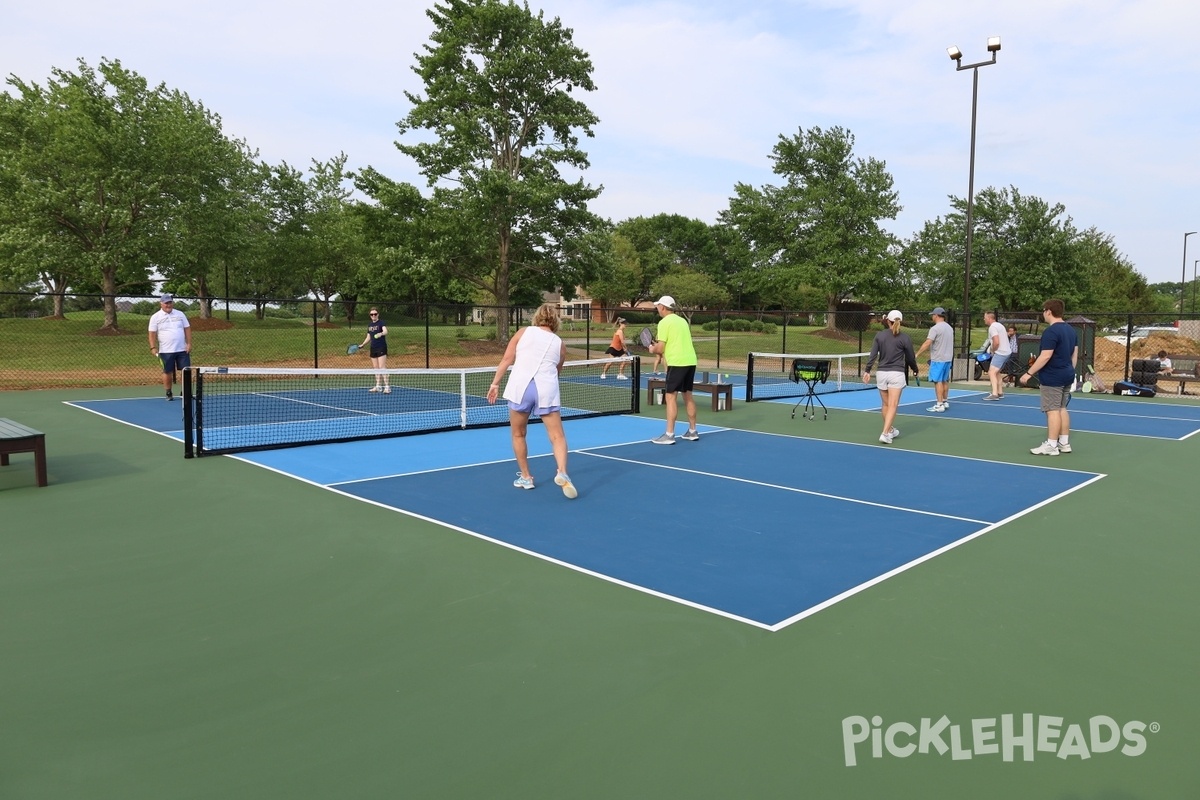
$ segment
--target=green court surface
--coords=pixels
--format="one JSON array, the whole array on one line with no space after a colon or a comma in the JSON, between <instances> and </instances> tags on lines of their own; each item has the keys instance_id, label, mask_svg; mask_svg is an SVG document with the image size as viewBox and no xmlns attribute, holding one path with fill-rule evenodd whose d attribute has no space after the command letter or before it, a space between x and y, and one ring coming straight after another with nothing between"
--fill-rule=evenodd
<instances>
[{"instance_id":1,"label":"green court surface","mask_svg":"<svg viewBox=\"0 0 1200 800\"><path fill-rule=\"evenodd\" d=\"M47 433L50 487L36 488L30 455L0 469L0 793L3 800L231 798L969 798L973 800L1140 800L1199 797L1200 647L1196 642L1200 549L1196 518L1200 436L1180 441L1078 433L1071 456L1040 460L1027 451L1039 438L1027 428L933 417L909 419L895 447L1101 473L1107 477L775 633L667 601L225 457L184 460L180 443L66 406L65 400L129 396L130 390L0 392L0 414ZM702 423L871 444L878 435L878 413L833 410L827 421L792 420L787 404L738 404L732 412L710 413L701 402ZM616 495L608 512L673 525L671 502L633 508ZM920 494L923 476L880 471L861 480L901 482ZM566 500L560 512L528 525L570 525ZM1004 492L1005 486L962 486L963 493Z\"/></svg>"}]
</instances>

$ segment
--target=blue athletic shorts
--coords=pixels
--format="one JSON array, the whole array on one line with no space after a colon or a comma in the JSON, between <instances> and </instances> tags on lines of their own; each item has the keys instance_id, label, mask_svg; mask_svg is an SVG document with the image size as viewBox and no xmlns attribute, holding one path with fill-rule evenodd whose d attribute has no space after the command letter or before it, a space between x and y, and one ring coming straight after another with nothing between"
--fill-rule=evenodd
<instances>
[{"instance_id":1,"label":"blue athletic shorts","mask_svg":"<svg viewBox=\"0 0 1200 800\"><path fill-rule=\"evenodd\" d=\"M948 383L950 380L952 362L948 361L942 362L930 362L929 380L934 383Z\"/></svg>"},{"instance_id":2,"label":"blue athletic shorts","mask_svg":"<svg viewBox=\"0 0 1200 800\"><path fill-rule=\"evenodd\" d=\"M163 363L163 370L164 374L172 374L176 371L190 367L190 356L188 352L167 353L160 352L159 356Z\"/></svg>"}]
</instances>

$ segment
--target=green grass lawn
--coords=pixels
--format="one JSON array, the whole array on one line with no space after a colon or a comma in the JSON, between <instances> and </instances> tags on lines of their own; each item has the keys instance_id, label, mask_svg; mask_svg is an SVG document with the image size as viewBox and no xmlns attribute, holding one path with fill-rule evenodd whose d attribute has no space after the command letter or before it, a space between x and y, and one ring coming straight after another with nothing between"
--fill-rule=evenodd
<instances>
[{"instance_id":1,"label":"green grass lawn","mask_svg":"<svg viewBox=\"0 0 1200 800\"><path fill-rule=\"evenodd\" d=\"M128 312L118 315L119 334L99 335L103 311L73 311L65 318L0 318L0 389L155 385L157 360L149 351L146 329L149 317ZM366 356L346 357L345 346L361 342L366 330L362 324L319 324L315 333L310 319L270 317L259 319L249 312L232 312L227 324L223 314L205 321L193 313L193 363L201 365L259 366L297 366L370 367ZM426 328L423 319L388 320L390 367L490 366L496 363L500 352L493 327L435 324ZM851 353L868 350L874 331L865 332L862 338L832 338L816 326L777 327L775 334L707 331L695 325L693 335L701 366L735 372L744 370L748 352ZM611 326L594 323L589 329L577 324L574 330L562 330L572 359L601 357L611 338ZM923 341L924 329L909 332L915 341Z\"/></svg>"}]
</instances>

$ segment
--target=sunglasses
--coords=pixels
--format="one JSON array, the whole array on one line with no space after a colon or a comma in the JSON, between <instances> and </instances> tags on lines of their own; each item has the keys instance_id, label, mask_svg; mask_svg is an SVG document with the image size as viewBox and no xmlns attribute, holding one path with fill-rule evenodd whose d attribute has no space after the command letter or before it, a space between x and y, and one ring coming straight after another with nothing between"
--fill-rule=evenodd
<instances>
[{"instance_id":1,"label":"sunglasses","mask_svg":"<svg viewBox=\"0 0 1200 800\"><path fill-rule=\"evenodd\" d=\"M370 312L369 316L378 316L378 313L376 312Z\"/></svg>"}]
</instances>

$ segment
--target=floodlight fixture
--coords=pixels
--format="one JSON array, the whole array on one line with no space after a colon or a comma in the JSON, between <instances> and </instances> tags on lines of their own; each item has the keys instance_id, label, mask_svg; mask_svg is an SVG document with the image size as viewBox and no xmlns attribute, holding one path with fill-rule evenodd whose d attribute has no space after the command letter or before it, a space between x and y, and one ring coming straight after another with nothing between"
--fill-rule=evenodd
<instances>
[{"instance_id":1,"label":"floodlight fixture","mask_svg":"<svg viewBox=\"0 0 1200 800\"><path fill-rule=\"evenodd\" d=\"M989 37L987 41L987 50L994 53L1001 50L1001 42L1000 37L996 36L992 37Z\"/></svg>"},{"instance_id":2,"label":"floodlight fixture","mask_svg":"<svg viewBox=\"0 0 1200 800\"><path fill-rule=\"evenodd\" d=\"M963 56L963 54L961 50L955 46L952 46L947 49L948 54L951 59L956 61L960 61Z\"/></svg>"}]
</instances>

